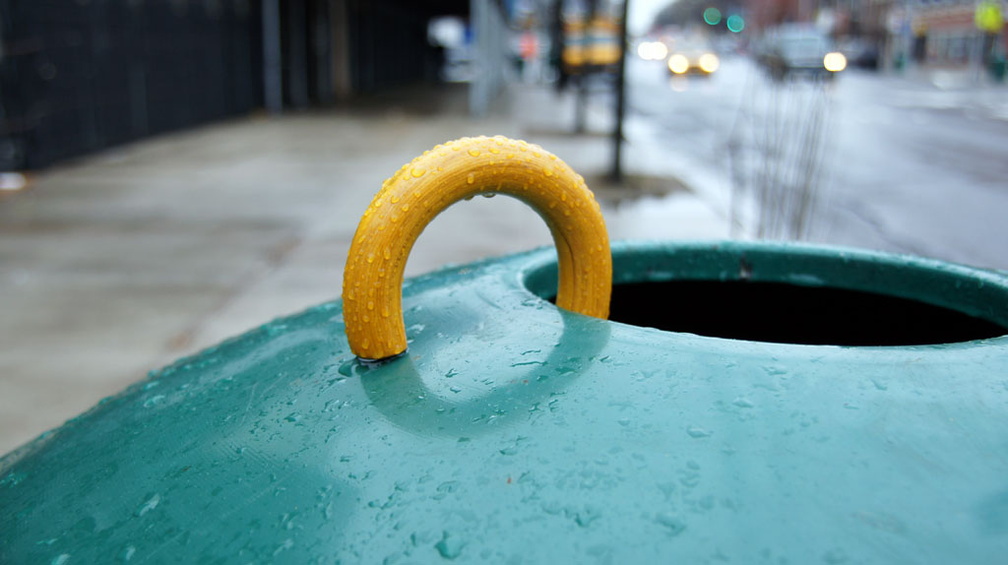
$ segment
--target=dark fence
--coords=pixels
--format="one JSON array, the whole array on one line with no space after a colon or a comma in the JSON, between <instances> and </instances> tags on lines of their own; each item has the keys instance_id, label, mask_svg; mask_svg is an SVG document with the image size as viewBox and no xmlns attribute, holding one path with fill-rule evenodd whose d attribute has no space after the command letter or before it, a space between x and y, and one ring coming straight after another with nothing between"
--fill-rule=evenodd
<instances>
[{"instance_id":1,"label":"dark fence","mask_svg":"<svg viewBox=\"0 0 1008 565\"><path fill-rule=\"evenodd\" d=\"M350 4L350 18L349 35L352 83L355 92L364 93L423 80L436 73L431 71L430 66L435 49L427 42L427 23L432 14L422 2L412 4L407 2L354 0Z\"/></svg>"},{"instance_id":2,"label":"dark fence","mask_svg":"<svg viewBox=\"0 0 1008 565\"><path fill-rule=\"evenodd\" d=\"M56 161L152 135L248 112L262 105L261 5L257 0L0 0L0 57L0 170L36 169Z\"/></svg>"},{"instance_id":3,"label":"dark fence","mask_svg":"<svg viewBox=\"0 0 1008 565\"><path fill-rule=\"evenodd\" d=\"M41 168L61 160L146 137L249 112L264 105L264 91L276 95L276 109L330 104L341 98L436 77L441 54L426 41L428 19L436 15L468 13L469 0L0 0L0 171ZM264 61L264 32L268 35L270 61Z\"/></svg>"}]
</instances>

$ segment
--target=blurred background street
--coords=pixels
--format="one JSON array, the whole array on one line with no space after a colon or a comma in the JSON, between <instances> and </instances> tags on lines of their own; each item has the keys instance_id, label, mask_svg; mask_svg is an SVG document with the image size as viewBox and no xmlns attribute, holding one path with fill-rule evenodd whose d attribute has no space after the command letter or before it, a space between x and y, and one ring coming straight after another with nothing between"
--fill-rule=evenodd
<instances>
[{"instance_id":1,"label":"blurred background street","mask_svg":"<svg viewBox=\"0 0 1008 565\"><path fill-rule=\"evenodd\" d=\"M1008 90L1004 82L1004 20L984 12L975 3L871 0L720 0L716 1L402 0L172 0L22 3L0 0L2 134L0 149L0 453L7 452L160 367L269 320L339 297L343 262L358 219L382 181L415 156L439 143L466 135L507 135L540 144L580 172L601 201L612 239L790 239L907 253L993 269L1008 270ZM413 250L406 275L550 244L549 233L536 214L513 199L493 198L461 203L437 218ZM793 31L804 41L797 51L786 43Z\"/></svg>"}]
</instances>

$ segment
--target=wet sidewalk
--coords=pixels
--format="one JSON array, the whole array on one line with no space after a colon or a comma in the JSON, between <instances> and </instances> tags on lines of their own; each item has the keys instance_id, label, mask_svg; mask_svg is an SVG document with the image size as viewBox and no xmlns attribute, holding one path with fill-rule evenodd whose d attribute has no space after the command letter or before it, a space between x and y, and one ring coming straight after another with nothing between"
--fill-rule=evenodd
<instances>
[{"instance_id":1,"label":"wet sidewalk","mask_svg":"<svg viewBox=\"0 0 1008 565\"><path fill-rule=\"evenodd\" d=\"M615 187L603 181L610 164L609 113L594 106L589 110L586 133L573 136L573 100L540 86L512 85L488 118L472 119L466 114L464 87L419 88L376 97L346 107L274 117L254 116L152 139L65 164L36 175L28 189L0 196L0 401L0 453L8 451L144 377L148 371L275 318L339 296L343 264L358 218L383 180L415 156L442 141L469 135L503 135L523 138L553 151L584 176L603 204L612 238L721 239L729 236L727 217L653 163L662 148L635 146L632 136L624 152L632 190ZM551 244L548 231L534 212L508 197L463 202L441 215L421 237L410 258L407 277L457 263Z\"/></svg>"}]
</instances>

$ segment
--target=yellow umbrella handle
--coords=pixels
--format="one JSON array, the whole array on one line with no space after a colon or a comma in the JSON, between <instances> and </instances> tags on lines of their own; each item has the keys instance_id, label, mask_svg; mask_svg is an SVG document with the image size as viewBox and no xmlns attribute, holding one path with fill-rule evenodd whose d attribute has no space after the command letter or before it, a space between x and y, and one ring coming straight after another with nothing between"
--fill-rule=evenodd
<instances>
[{"instance_id":1,"label":"yellow umbrella handle","mask_svg":"<svg viewBox=\"0 0 1008 565\"><path fill-rule=\"evenodd\" d=\"M612 279L612 262L608 237L600 207L583 179L553 154L527 142L499 136L456 139L436 147L406 165L385 182L361 218L345 266L343 286L343 310L347 336L352 352L363 360L380 360L405 353L407 341L401 303L403 275L408 256L419 234L434 217L455 202L479 194L508 194L530 205L550 227L558 255L558 307L602 319L608 316Z\"/></svg>"}]
</instances>

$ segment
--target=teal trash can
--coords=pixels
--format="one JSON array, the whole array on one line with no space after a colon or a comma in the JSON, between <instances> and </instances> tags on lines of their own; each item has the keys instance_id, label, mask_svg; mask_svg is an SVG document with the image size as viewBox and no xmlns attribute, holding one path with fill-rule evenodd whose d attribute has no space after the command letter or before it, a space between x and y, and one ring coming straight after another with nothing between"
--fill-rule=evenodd
<instances>
[{"instance_id":1,"label":"teal trash can","mask_svg":"<svg viewBox=\"0 0 1008 565\"><path fill-rule=\"evenodd\" d=\"M401 313L408 349L381 361L361 361L347 338L347 302L336 300L270 323L167 367L0 460L0 563L416 563L441 561L539 563L1000 563L1008 548L1008 275L925 259L819 246L740 242L664 243L623 242L612 246L612 301L608 320L559 308L552 300L563 287L565 250L543 249L457 267L406 281L402 286ZM381 316L382 303L359 310Z\"/></svg>"}]
</instances>

